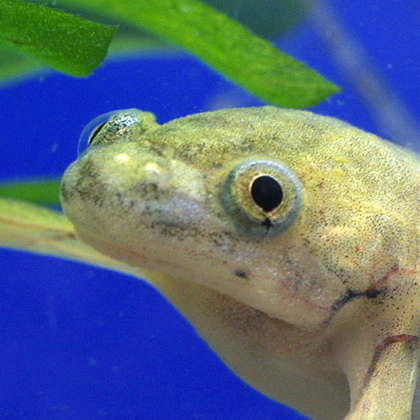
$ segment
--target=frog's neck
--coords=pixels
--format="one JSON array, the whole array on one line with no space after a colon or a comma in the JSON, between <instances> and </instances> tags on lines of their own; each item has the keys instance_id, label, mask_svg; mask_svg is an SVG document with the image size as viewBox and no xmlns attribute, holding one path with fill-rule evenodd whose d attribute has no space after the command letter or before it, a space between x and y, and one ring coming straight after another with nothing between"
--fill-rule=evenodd
<instances>
[{"instance_id":1,"label":"frog's neck","mask_svg":"<svg viewBox=\"0 0 420 420\"><path fill-rule=\"evenodd\" d=\"M159 289L193 325L197 331L231 369L251 385L272 398L292 406L315 419L331 420L344 417L349 408L348 397L348 388L346 378L323 345L324 340L323 331L304 331L277 319L270 318L262 312L249 307L227 296L199 284L162 274L144 271L147 280ZM303 392L307 396L304 402L301 396ZM333 410L326 408L333 406Z\"/></svg>"}]
</instances>

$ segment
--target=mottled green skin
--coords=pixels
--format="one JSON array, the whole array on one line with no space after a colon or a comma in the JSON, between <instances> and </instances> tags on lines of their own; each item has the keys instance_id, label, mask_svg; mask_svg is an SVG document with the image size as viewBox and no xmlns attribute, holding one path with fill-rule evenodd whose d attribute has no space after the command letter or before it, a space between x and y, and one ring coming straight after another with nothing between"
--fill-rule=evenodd
<instances>
[{"instance_id":1,"label":"mottled green skin","mask_svg":"<svg viewBox=\"0 0 420 420\"><path fill-rule=\"evenodd\" d=\"M249 383L268 395L318 419L348 419L409 419L417 369L420 302L418 298L420 167L418 158L405 150L338 120L306 112L265 107L227 110L189 116L160 126L142 112L129 130L109 137L110 126L105 125L100 133L107 141L94 140L94 145L67 170L62 183L62 205L81 239L102 252L143 270L147 279L174 303L229 366ZM246 177L235 191L227 188L226 180L237 165L258 159L262 175L266 161L284 168L297 183L284 186L285 198L275 213L264 213L253 201ZM266 229L262 222L278 217L290 222ZM301 203L293 219L286 203L294 197ZM247 223L247 213L254 214L257 222ZM229 208L235 202L236 213Z\"/></svg>"}]
</instances>

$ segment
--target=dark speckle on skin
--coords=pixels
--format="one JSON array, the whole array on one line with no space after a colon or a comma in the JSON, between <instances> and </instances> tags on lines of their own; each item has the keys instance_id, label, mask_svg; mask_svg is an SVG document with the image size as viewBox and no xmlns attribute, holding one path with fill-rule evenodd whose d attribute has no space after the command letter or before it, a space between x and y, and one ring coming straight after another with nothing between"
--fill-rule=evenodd
<instances>
[{"instance_id":1,"label":"dark speckle on skin","mask_svg":"<svg viewBox=\"0 0 420 420\"><path fill-rule=\"evenodd\" d=\"M271 221L270 218L266 217L264 221L260 224L266 228L266 233L267 235L269 230L273 225Z\"/></svg>"},{"instance_id":2,"label":"dark speckle on skin","mask_svg":"<svg viewBox=\"0 0 420 420\"><path fill-rule=\"evenodd\" d=\"M189 224L178 223L161 221L155 221L147 225L148 229L157 231L161 235L169 238L174 237L178 239L176 240L182 241L190 237L195 238L200 237L200 229L196 226Z\"/></svg>"},{"instance_id":3,"label":"dark speckle on skin","mask_svg":"<svg viewBox=\"0 0 420 420\"><path fill-rule=\"evenodd\" d=\"M234 272L234 274L238 277L245 279L248 279L247 273L244 271L240 269L235 269Z\"/></svg>"},{"instance_id":4,"label":"dark speckle on skin","mask_svg":"<svg viewBox=\"0 0 420 420\"><path fill-rule=\"evenodd\" d=\"M373 299L377 297L384 289L368 289L365 293L366 297L369 299Z\"/></svg>"},{"instance_id":5,"label":"dark speckle on skin","mask_svg":"<svg viewBox=\"0 0 420 420\"><path fill-rule=\"evenodd\" d=\"M79 177L76 183L75 182L74 190L79 196L83 201L89 201L94 203L98 207L102 206L106 198L107 186L101 179L100 175L100 171L97 167L91 160L87 160L84 164L79 171Z\"/></svg>"},{"instance_id":6,"label":"dark speckle on skin","mask_svg":"<svg viewBox=\"0 0 420 420\"><path fill-rule=\"evenodd\" d=\"M71 189L69 189L67 188L67 184L63 182L61 185L61 196L62 200L68 202L72 197Z\"/></svg>"}]
</instances>

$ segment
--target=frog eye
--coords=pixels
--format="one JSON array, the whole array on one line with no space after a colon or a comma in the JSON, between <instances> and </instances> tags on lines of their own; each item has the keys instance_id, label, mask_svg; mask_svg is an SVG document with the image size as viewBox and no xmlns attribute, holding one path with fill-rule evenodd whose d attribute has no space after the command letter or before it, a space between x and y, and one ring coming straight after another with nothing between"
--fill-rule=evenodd
<instances>
[{"instance_id":1,"label":"frog eye","mask_svg":"<svg viewBox=\"0 0 420 420\"><path fill-rule=\"evenodd\" d=\"M79 155L87 147L92 145L92 144L96 143L95 139L97 139L99 134L106 123L110 121L112 117L116 116L120 111L113 111L100 115L96 117L88 123L82 132L79 140L78 149Z\"/></svg>"},{"instance_id":2,"label":"frog eye","mask_svg":"<svg viewBox=\"0 0 420 420\"><path fill-rule=\"evenodd\" d=\"M154 115L150 113L141 111L137 109L127 109L108 112L97 117L88 124L83 131L79 141L79 152L85 148L101 144L109 144L121 139L126 139L134 130L140 134L151 126L156 125Z\"/></svg>"},{"instance_id":3,"label":"frog eye","mask_svg":"<svg viewBox=\"0 0 420 420\"><path fill-rule=\"evenodd\" d=\"M106 123L107 122L103 122L94 128L94 129L90 135L87 141L89 147L92 144L95 138L101 130Z\"/></svg>"},{"instance_id":4,"label":"frog eye","mask_svg":"<svg viewBox=\"0 0 420 420\"><path fill-rule=\"evenodd\" d=\"M251 234L260 236L277 234L288 228L298 216L301 205L301 187L299 181L291 171L277 162L262 160L249 160L240 163L231 170L226 179L222 189L222 201L225 208L232 218L237 226L241 230Z\"/></svg>"}]
</instances>

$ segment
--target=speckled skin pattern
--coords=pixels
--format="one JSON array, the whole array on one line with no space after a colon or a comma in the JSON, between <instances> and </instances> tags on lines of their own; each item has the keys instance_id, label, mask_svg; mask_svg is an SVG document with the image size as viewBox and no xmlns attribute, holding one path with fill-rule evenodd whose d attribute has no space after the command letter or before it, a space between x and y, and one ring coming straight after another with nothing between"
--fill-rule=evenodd
<instances>
[{"instance_id":1,"label":"speckled skin pattern","mask_svg":"<svg viewBox=\"0 0 420 420\"><path fill-rule=\"evenodd\" d=\"M62 203L81 240L113 258L141 268L146 279L157 287L185 316L232 370L257 389L315 419L369 419L404 420L419 418L412 406L417 374L420 317L419 278L420 165L417 156L399 147L338 120L302 111L264 107L225 110L194 115L158 125L151 114L135 110L121 111L96 132L87 151L67 170L62 183ZM259 177L268 177L282 193L256 193L253 184ZM267 210L257 203L266 198L273 205Z\"/></svg>"}]
</instances>

